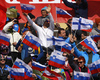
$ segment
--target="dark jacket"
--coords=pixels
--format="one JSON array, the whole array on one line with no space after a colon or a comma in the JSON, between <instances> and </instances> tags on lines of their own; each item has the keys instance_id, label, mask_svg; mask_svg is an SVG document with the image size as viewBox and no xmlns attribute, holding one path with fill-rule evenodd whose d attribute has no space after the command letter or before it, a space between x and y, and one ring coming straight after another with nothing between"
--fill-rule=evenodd
<instances>
[{"instance_id":1,"label":"dark jacket","mask_svg":"<svg viewBox=\"0 0 100 80\"><path fill-rule=\"evenodd\" d=\"M75 17L76 17L80 18L78 17L88 18L88 4L86 0L81 0L82 2L82 3L78 5L75 3L68 2L67 0L63 0L64 4L69 7L74 9L75 11Z\"/></svg>"},{"instance_id":2,"label":"dark jacket","mask_svg":"<svg viewBox=\"0 0 100 80\"><path fill-rule=\"evenodd\" d=\"M89 69L84 65L84 68L80 68L78 65L73 62L73 54L70 54L69 58L68 56L68 60L69 64L73 70L77 71L90 73ZM74 75L73 75L71 80L74 80Z\"/></svg>"},{"instance_id":3,"label":"dark jacket","mask_svg":"<svg viewBox=\"0 0 100 80\"><path fill-rule=\"evenodd\" d=\"M8 65L4 65L6 66L2 69L0 66L0 80L8 80L7 77L9 74L9 72L7 68L9 68L9 66Z\"/></svg>"}]
</instances>

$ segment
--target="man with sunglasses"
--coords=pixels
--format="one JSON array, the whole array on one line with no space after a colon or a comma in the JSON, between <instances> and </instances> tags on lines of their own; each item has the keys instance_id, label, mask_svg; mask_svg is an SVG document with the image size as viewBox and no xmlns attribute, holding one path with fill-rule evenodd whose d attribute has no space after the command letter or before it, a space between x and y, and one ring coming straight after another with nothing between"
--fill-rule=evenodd
<instances>
[{"instance_id":1,"label":"man with sunglasses","mask_svg":"<svg viewBox=\"0 0 100 80\"><path fill-rule=\"evenodd\" d=\"M85 65L85 58L82 56L81 55L78 59L78 64L74 63L73 61L73 57L74 49L71 50L71 54L69 54L68 60L69 64L73 70L77 71L90 73L89 68L88 69ZM74 80L74 79L72 74L72 79L70 80Z\"/></svg>"},{"instance_id":2,"label":"man with sunglasses","mask_svg":"<svg viewBox=\"0 0 100 80\"><path fill-rule=\"evenodd\" d=\"M38 61L42 64L45 64L46 60L46 56L48 52L51 53L52 50L53 52L52 48L53 49L52 47L48 48L49 47L47 43L47 39L48 37L52 37L54 32L54 21L51 13L50 12L51 9L50 4L46 10L48 13L49 19L46 19L44 22L42 27L38 26L36 23L32 21L27 13L23 13L27 18L28 21L37 32L39 38L42 42L41 46L43 47L44 57L43 56L42 60ZM48 49L49 51L47 51Z\"/></svg>"},{"instance_id":3,"label":"man with sunglasses","mask_svg":"<svg viewBox=\"0 0 100 80\"><path fill-rule=\"evenodd\" d=\"M4 56L0 54L0 80L10 80L10 77L9 72L7 68L11 68L7 65L5 65L6 61L6 60L5 56Z\"/></svg>"}]
</instances>

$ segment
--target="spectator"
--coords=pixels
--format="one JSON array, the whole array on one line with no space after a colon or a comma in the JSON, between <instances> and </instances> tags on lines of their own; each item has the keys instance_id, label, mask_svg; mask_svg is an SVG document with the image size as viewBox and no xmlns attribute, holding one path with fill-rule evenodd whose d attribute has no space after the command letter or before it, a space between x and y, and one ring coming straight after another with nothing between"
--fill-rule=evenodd
<instances>
[{"instance_id":1,"label":"spectator","mask_svg":"<svg viewBox=\"0 0 100 80\"><path fill-rule=\"evenodd\" d=\"M30 66L32 69L32 61L31 56L29 56L25 58L24 61L24 62ZM42 80L41 77L33 73L32 76L33 79L38 80ZM28 79L24 79L27 80L31 80L29 77Z\"/></svg>"},{"instance_id":2,"label":"spectator","mask_svg":"<svg viewBox=\"0 0 100 80\"><path fill-rule=\"evenodd\" d=\"M78 65L73 62L73 58L74 48L73 50L72 48L71 53L68 58L68 61L72 69L76 71L85 72L90 73L89 69L85 66L85 58L82 56L81 55L78 59ZM71 80L75 80L74 79L73 75Z\"/></svg>"},{"instance_id":3,"label":"spectator","mask_svg":"<svg viewBox=\"0 0 100 80\"><path fill-rule=\"evenodd\" d=\"M4 32L10 36L10 53L14 61L16 58L16 57L20 56L20 52L18 55L18 52L15 48L16 45L19 40L20 40L21 36L18 32L13 29L13 25L15 22L13 21L17 21L15 19L13 20L10 22L9 22L4 26L3 31Z\"/></svg>"},{"instance_id":4,"label":"spectator","mask_svg":"<svg viewBox=\"0 0 100 80\"><path fill-rule=\"evenodd\" d=\"M88 64L89 64L93 62L98 60L99 59L100 59L99 55L88 49L85 50L87 51L79 51L76 46L74 41L74 44L72 39L71 41L72 45L71 43L72 47L74 47L74 54L78 57L83 56L84 57L86 62L85 63L86 67L87 65Z\"/></svg>"},{"instance_id":5,"label":"spectator","mask_svg":"<svg viewBox=\"0 0 100 80\"><path fill-rule=\"evenodd\" d=\"M27 29L31 31L33 35L37 36L37 34L33 27L31 27L31 24L27 21L25 24L23 29L22 32L22 34L24 30ZM33 22L35 22L35 16L33 14L29 13L28 14Z\"/></svg>"},{"instance_id":6,"label":"spectator","mask_svg":"<svg viewBox=\"0 0 100 80\"><path fill-rule=\"evenodd\" d=\"M66 33L65 30L63 28L61 28L58 30L58 38L62 38L62 39L65 39L65 42L69 42L70 41L70 38L69 37L68 38L66 37ZM55 49L59 51L61 51L61 46L58 46L58 45L55 46ZM66 39L67 38L67 39Z\"/></svg>"},{"instance_id":7,"label":"spectator","mask_svg":"<svg viewBox=\"0 0 100 80\"><path fill-rule=\"evenodd\" d=\"M100 18L96 18L95 21L95 22L97 26L97 27L92 30L92 33L91 31L89 35L91 36L95 35L100 34Z\"/></svg>"},{"instance_id":8,"label":"spectator","mask_svg":"<svg viewBox=\"0 0 100 80\"><path fill-rule=\"evenodd\" d=\"M38 51L35 50L34 52L34 49L30 47L23 43L22 42L23 38L24 38L28 31L27 29L23 34L22 37L18 42L16 46L16 48L20 53L21 51L21 59L24 60L24 58L25 58L32 54L38 55ZM39 56L37 59L37 62L41 57L43 55L40 55L44 53L43 52L41 48L41 46L39 47L40 51Z\"/></svg>"},{"instance_id":9,"label":"spectator","mask_svg":"<svg viewBox=\"0 0 100 80\"><path fill-rule=\"evenodd\" d=\"M42 16L38 17L37 18L35 21L35 23L41 27L43 26L45 20L48 19L49 19L48 12L45 10L49 7L45 7L41 9L41 12Z\"/></svg>"},{"instance_id":10,"label":"spectator","mask_svg":"<svg viewBox=\"0 0 100 80\"><path fill-rule=\"evenodd\" d=\"M6 60L5 55L4 57L1 53L0 55L0 80L10 80L10 77L9 72L7 68L11 68L9 66L5 64L6 62Z\"/></svg>"},{"instance_id":11,"label":"spectator","mask_svg":"<svg viewBox=\"0 0 100 80\"><path fill-rule=\"evenodd\" d=\"M66 29L66 36L67 36L72 33L71 27L72 25L72 19L69 19L66 24L67 24L68 27Z\"/></svg>"},{"instance_id":12,"label":"spectator","mask_svg":"<svg viewBox=\"0 0 100 80\"><path fill-rule=\"evenodd\" d=\"M68 0L63 0L64 4L69 7L74 9L75 11L75 17L77 17L80 18L78 17L88 18L88 4L86 0L75 0L76 2L77 3L68 2Z\"/></svg>"},{"instance_id":13,"label":"spectator","mask_svg":"<svg viewBox=\"0 0 100 80\"><path fill-rule=\"evenodd\" d=\"M42 27L39 26L34 23L26 13L25 12L25 17L26 15L29 22L32 26L37 32L39 38L42 42L41 47L42 45L45 52L44 53L44 58L41 60L40 61L41 64L45 64L46 60L46 56L47 50L46 52L47 49L46 48L48 47L47 44L47 40L46 40L48 36L51 37L53 36L54 30L54 21L52 16L50 12L51 8L49 5L47 9L46 9L48 13L48 15L50 19L46 19ZM52 53L50 52L52 49L49 51L47 52ZM48 48L48 49L49 49L50 48ZM44 60L43 61L43 59L44 59Z\"/></svg>"},{"instance_id":14,"label":"spectator","mask_svg":"<svg viewBox=\"0 0 100 80\"><path fill-rule=\"evenodd\" d=\"M13 63L12 57L10 56L9 55L9 47L5 45L1 44L0 49L0 54L4 55L6 59L6 63L5 64L11 67L12 67Z\"/></svg>"}]
</instances>

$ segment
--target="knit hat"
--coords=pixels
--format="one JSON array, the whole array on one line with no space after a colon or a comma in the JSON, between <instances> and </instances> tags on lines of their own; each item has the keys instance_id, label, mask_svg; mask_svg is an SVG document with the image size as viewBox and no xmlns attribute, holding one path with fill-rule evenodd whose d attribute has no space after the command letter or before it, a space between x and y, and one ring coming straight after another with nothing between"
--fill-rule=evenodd
<instances>
[{"instance_id":1,"label":"knit hat","mask_svg":"<svg viewBox=\"0 0 100 80\"><path fill-rule=\"evenodd\" d=\"M24 61L27 65L30 61L32 61L31 57L29 56L25 58Z\"/></svg>"},{"instance_id":2,"label":"knit hat","mask_svg":"<svg viewBox=\"0 0 100 80\"><path fill-rule=\"evenodd\" d=\"M30 13L27 14L29 15L31 19L36 17L32 14Z\"/></svg>"},{"instance_id":3,"label":"knit hat","mask_svg":"<svg viewBox=\"0 0 100 80\"><path fill-rule=\"evenodd\" d=\"M98 23L100 23L100 18L95 18L95 22L98 26Z\"/></svg>"},{"instance_id":4,"label":"knit hat","mask_svg":"<svg viewBox=\"0 0 100 80\"><path fill-rule=\"evenodd\" d=\"M16 6L12 6L9 8L13 8L16 9Z\"/></svg>"},{"instance_id":5,"label":"knit hat","mask_svg":"<svg viewBox=\"0 0 100 80\"><path fill-rule=\"evenodd\" d=\"M3 44L1 44L0 49L0 53L4 54L8 54L9 52L9 47ZM7 50L7 53L3 53L4 50Z\"/></svg>"},{"instance_id":6,"label":"knit hat","mask_svg":"<svg viewBox=\"0 0 100 80\"><path fill-rule=\"evenodd\" d=\"M41 9L41 11L45 10L49 7L46 6L45 7Z\"/></svg>"}]
</instances>

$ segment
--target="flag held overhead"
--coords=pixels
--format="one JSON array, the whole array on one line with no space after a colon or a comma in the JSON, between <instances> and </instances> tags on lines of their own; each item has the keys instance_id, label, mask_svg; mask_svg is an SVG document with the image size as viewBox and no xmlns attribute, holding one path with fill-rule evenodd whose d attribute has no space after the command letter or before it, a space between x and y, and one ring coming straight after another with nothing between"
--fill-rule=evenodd
<instances>
[{"instance_id":1,"label":"flag held overhead","mask_svg":"<svg viewBox=\"0 0 100 80\"><path fill-rule=\"evenodd\" d=\"M21 5L22 12L29 13L36 8L35 7L35 6L27 4L22 4L21 2L20 6Z\"/></svg>"}]
</instances>

